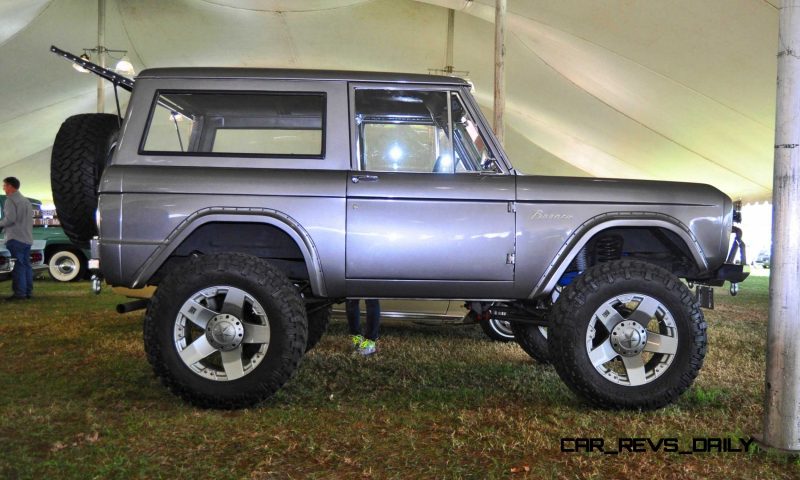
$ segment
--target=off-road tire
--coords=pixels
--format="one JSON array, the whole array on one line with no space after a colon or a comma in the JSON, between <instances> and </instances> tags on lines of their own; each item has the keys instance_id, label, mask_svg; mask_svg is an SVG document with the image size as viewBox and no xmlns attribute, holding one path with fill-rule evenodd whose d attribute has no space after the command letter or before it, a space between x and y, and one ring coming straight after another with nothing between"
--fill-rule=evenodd
<instances>
[{"instance_id":1,"label":"off-road tire","mask_svg":"<svg viewBox=\"0 0 800 480\"><path fill-rule=\"evenodd\" d=\"M489 320L483 320L479 322L482 329L487 336L494 341L501 342L510 342L515 340L513 332L507 331L502 325L498 325L498 320L491 319Z\"/></svg>"},{"instance_id":2,"label":"off-road tire","mask_svg":"<svg viewBox=\"0 0 800 480\"><path fill-rule=\"evenodd\" d=\"M706 350L706 325L700 306L686 285L669 272L655 265L633 260L619 260L594 266L565 288L552 311L552 326L548 332L548 347L557 373L573 392L600 407L615 409L657 409L673 402L693 383L702 367ZM649 296L668 309L673 319L677 333L677 344L672 363L656 378L638 386L620 385L604 378L591 363L587 351L587 330L594 314L603 303L627 292L633 292Z\"/></svg>"},{"instance_id":3,"label":"off-road tire","mask_svg":"<svg viewBox=\"0 0 800 480\"><path fill-rule=\"evenodd\" d=\"M97 234L95 216L98 200L98 184L110 151L112 140L119 128L119 117L111 114L96 113L76 115L68 118L61 126L53 144L51 160L51 184L54 200L61 224L66 234L77 246L86 247L90 239Z\"/></svg>"},{"instance_id":4,"label":"off-road tire","mask_svg":"<svg viewBox=\"0 0 800 480\"><path fill-rule=\"evenodd\" d=\"M324 335L329 325L332 312L332 307L328 306L320 308L318 305L311 304L307 309L308 327L308 335L307 339L306 352L314 348Z\"/></svg>"},{"instance_id":5,"label":"off-road tire","mask_svg":"<svg viewBox=\"0 0 800 480\"><path fill-rule=\"evenodd\" d=\"M144 323L144 344L148 360L157 376L173 393L197 406L210 408L229 409L243 408L255 405L271 396L289 380L298 366L305 351L307 338L307 323L304 303L298 291L283 273L266 261L250 255L231 253L196 257L177 267L163 280L149 304ZM258 301L266 314L270 332L269 344L261 362L245 375L234 380L222 381L209 380L193 371L180 359L173 335L179 312L185 301L198 291L217 285L230 286L244 291Z\"/></svg>"},{"instance_id":6,"label":"off-road tire","mask_svg":"<svg viewBox=\"0 0 800 480\"><path fill-rule=\"evenodd\" d=\"M547 337L541 330L543 328L536 325L517 322L512 322L512 328L517 342L524 351L531 357L539 363L543 364L547 364L551 363Z\"/></svg>"}]
</instances>

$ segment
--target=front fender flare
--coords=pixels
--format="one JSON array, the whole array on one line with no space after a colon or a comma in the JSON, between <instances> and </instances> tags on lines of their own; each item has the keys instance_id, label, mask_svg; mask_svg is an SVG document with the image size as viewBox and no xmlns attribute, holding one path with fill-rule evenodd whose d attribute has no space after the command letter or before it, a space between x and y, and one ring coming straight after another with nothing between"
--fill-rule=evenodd
<instances>
[{"instance_id":1,"label":"front fender flare","mask_svg":"<svg viewBox=\"0 0 800 480\"><path fill-rule=\"evenodd\" d=\"M652 212L609 212L591 218L576 228L564 243L550 263L529 297L533 298L551 292L555 287L557 282L580 251L595 235L610 228L621 227L633 227L662 228L674 232L683 240L689 249L695 262L702 273L709 273L709 267L702 247L692 231L678 219L662 213Z\"/></svg>"}]
</instances>

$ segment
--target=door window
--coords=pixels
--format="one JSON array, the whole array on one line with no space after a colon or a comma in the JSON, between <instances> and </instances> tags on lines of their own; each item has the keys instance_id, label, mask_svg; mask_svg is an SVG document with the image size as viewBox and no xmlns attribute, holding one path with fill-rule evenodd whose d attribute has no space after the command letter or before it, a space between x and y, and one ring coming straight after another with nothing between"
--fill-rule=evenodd
<instances>
[{"instance_id":1,"label":"door window","mask_svg":"<svg viewBox=\"0 0 800 480\"><path fill-rule=\"evenodd\" d=\"M357 141L357 154L360 169L371 171L430 173L455 173L480 171L491 157L475 121L456 92L439 91L371 89L356 89L355 94Z\"/></svg>"}]
</instances>

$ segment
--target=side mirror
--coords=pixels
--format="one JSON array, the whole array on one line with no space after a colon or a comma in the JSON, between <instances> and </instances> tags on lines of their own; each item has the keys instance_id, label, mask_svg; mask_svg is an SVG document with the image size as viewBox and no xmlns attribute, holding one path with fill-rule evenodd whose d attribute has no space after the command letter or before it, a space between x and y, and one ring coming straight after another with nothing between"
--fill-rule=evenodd
<instances>
[{"instance_id":1,"label":"side mirror","mask_svg":"<svg viewBox=\"0 0 800 480\"><path fill-rule=\"evenodd\" d=\"M485 160L481 166L481 173L493 173L497 174L502 172L499 162L494 158L490 157Z\"/></svg>"}]
</instances>

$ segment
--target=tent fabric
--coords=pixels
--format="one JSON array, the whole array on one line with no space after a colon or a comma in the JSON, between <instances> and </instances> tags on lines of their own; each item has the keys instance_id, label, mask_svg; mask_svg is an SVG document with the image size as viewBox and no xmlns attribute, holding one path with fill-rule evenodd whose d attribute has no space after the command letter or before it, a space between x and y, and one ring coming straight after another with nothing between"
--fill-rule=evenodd
<instances>
[{"instance_id":1,"label":"tent fabric","mask_svg":"<svg viewBox=\"0 0 800 480\"><path fill-rule=\"evenodd\" d=\"M517 167L526 174L637 178L711 183L733 197L752 202L771 198L778 21L778 0L675 0L671 2L508 0L506 150ZM199 66L231 66L422 72L444 68L448 8L456 9L454 68L468 72L479 101L489 117L493 94L494 1L488 0L107 0L106 48L125 50L137 71L152 67ZM49 154L59 123L72 114L96 111L96 77L73 71L69 63L49 53L51 43L76 54L97 44L97 2L70 0L6 0L0 3L0 134L0 176L18 175L26 195L49 199ZM115 109L111 87L107 91L106 110Z\"/></svg>"}]
</instances>

